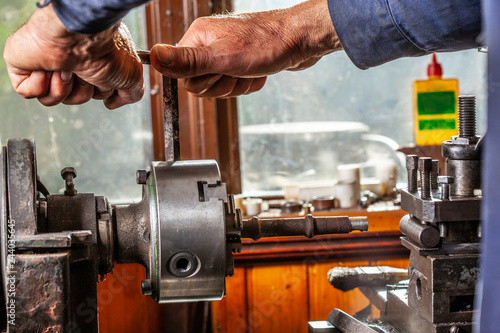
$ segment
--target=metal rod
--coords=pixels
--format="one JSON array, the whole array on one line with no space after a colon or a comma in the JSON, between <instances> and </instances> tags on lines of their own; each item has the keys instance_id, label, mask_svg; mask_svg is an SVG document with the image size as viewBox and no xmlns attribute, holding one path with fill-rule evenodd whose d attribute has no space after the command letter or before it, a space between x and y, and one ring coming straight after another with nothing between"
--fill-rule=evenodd
<instances>
[{"instance_id":1,"label":"metal rod","mask_svg":"<svg viewBox=\"0 0 500 333\"><path fill-rule=\"evenodd\" d=\"M170 163L180 160L180 146L179 123L178 91L177 80L163 76L162 86L163 84L163 100L164 122L164 136L165 156L165 160ZM146 50L138 50L137 54L144 65L150 65L150 51Z\"/></svg>"},{"instance_id":2,"label":"metal rod","mask_svg":"<svg viewBox=\"0 0 500 333\"><path fill-rule=\"evenodd\" d=\"M163 76L163 100L164 122L165 157L165 160L170 163L180 160L180 147L179 124L178 92L177 84L177 80Z\"/></svg>"},{"instance_id":3,"label":"metal rod","mask_svg":"<svg viewBox=\"0 0 500 333\"><path fill-rule=\"evenodd\" d=\"M305 236L312 239L315 235L336 234L349 233L354 230L364 231L368 231L368 222L367 217L350 217L344 216L322 217L317 217L309 214L304 217L298 218L259 219L258 217L254 217L248 220L243 220L243 229L241 233L242 238L249 238L257 240L263 237L296 236Z\"/></svg>"}]
</instances>

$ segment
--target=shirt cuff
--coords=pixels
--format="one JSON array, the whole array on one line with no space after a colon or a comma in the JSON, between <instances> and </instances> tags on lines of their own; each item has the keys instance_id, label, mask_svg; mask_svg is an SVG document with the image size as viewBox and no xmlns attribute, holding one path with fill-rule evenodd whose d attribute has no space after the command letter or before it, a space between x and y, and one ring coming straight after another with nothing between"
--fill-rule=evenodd
<instances>
[{"instance_id":1,"label":"shirt cuff","mask_svg":"<svg viewBox=\"0 0 500 333\"><path fill-rule=\"evenodd\" d=\"M481 29L481 12L479 0L403 0L328 0L330 14L333 24L343 48L353 63L361 69L367 69L401 57L425 55L434 52L454 51L477 47L477 38Z\"/></svg>"},{"instance_id":2,"label":"shirt cuff","mask_svg":"<svg viewBox=\"0 0 500 333\"><path fill-rule=\"evenodd\" d=\"M148 0L52 0L53 7L57 15L68 30L79 33L91 34L103 31L113 26L125 16L132 8L148 2Z\"/></svg>"}]
</instances>

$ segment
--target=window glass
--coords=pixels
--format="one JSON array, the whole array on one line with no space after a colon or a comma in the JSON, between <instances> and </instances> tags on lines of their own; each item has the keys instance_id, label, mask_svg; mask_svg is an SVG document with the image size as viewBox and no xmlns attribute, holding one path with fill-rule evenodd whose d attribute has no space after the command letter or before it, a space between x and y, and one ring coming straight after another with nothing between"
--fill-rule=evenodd
<instances>
[{"instance_id":1,"label":"window glass","mask_svg":"<svg viewBox=\"0 0 500 333\"><path fill-rule=\"evenodd\" d=\"M92 101L80 106L59 105L54 107L44 107L35 100L25 100L13 91L3 60L0 64L0 138L4 145L7 138L20 137L34 138L36 143L39 176L51 193L61 193L64 184L59 171L66 166L75 166L78 175L75 181L77 190L81 193L93 193L106 196L113 202L130 202L141 198L141 187L135 183L135 171L148 165L152 158L152 136L148 92L141 102L110 111L106 109L101 101ZM35 1L29 0L10 1L0 0L1 9L0 13L1 53L8 36L27 20L35 8ZM125 19L137 45L142 46L145 40L143 30L145 17L143 8L138 8L129 13ZM146 66L144 76L149 77Z\"/></svg>"},{"instance_id":2,"label":"window glass","mask_svg":"<svg viewBox=\"0 0 500 333\"><path fill-rule=\"evenodd\" d=\"M261 191L279 191L288 183L292 183L336 178L336 165L348 163L362 163L362 176L370 176L372 162L382 158L393 159L399 166L400 182L405 180L404 169L397 155L389 151L391 146L413 144L413 81L427 78L427 66L432 56L401 59L364 71L355 67L343 51L326 56L310 69L298 72L285 72L269 77L266 85L260 92L238 98L242 179L243 193L248 194L262 194ZM455 53L439 53L437 57L443 68L443 78L455 78L459 80L460 94L476 94L477 113L477 133L485 131L486 115L486 53L469 50ZM293 0L234 0L235 12L266 10L293 5L301 1Z\"/></svg>"}]
</instances>

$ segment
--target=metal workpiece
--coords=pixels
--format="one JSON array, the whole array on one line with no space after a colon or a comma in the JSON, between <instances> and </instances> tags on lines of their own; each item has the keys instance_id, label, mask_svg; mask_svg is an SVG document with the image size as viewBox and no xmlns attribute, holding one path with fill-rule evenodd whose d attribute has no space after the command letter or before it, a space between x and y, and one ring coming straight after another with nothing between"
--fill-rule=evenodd
<instances>
[{"instance_id":1,"label":"metal workpiece","mask_svg":"<svg viewBox=\"0 0 500 333\"><path fill-rule=\"evenodd\" d=\"M406 157L406 164L408 183L408 192L413 193L417 192L418 188L418 156L416 155L409 155L407 156Z\"/></svg>"},{"instance_id":2,"label":"metal workpiece","mask_svg":"<svg viewBox=\"0 0 500 333\"><path fill-rule=\"evenodd\" d=\"M418 219L412 217L408 214L403 217L400 222L399 227L401 233L405 235L417 244L425 248L432 248L439 244L440 240L440 233L438 229L430 225L421 223Z\"/></svg>"},{"instance_id":3,"label":"metal workpiece","mask_svg":"<svg viewBox=\"0 0 500 333\"><path fill-rule=\"evenodd\" d=\"M344 291L349 291L361 287L383 287L389 284L395 284L402 280L408 279L408 271L405 269L396 268L387 266L368 266L366 267L333 267L328 273L328 281L337 289Z\"/></svg>"},{"instance_id":4,"label":"metal workpiece","mask_svg":"<svg viewBox=\"0 0 500 333\"><path fill-rule=\"evenodd\" d=\"M432 159L428 157L422 157L424 158L419 158L418 163L418 169L420 173L420 182L421 180L420 195L421 199L426 200L431 199L431 183L432 163Z\"/></svg>"},{"instance_id":5,"label":"metal workpiece","mask_svg":"<svg viewBox=\"0 0 500 333\"><path fill-rule=\"evenodd\" d=\"M458 98L458 111L459 121L458 119L459 127L459 137L473 137L477 134L475 133L476 119L476 115L475 108L476 108L474 95L460 95Z\"/></svg>"},{"instance_id":6,"label":"metal workpiece","mask_svg":"<svg viewBox=\"0 0 500 333\"><path fill-rule=\"evenodd\" d=\"M290 218L282 218L262 219L255 217L243 221L243 229L241 233L241 238L249 238L256 240L266 237L291 236L304 236L311 238L317 235L334 234L349 233L355 230L364 231L368 231L368 221L366 217L349 217L345 216L317 217L309 214L304 217Z\"/></svg>"}]
</instances>

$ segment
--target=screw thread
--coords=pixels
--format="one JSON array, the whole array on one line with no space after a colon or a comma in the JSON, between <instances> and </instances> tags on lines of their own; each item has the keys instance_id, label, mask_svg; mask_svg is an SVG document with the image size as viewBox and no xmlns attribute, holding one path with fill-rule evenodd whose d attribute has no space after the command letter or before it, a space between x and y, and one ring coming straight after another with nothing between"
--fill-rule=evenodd
<instances>
[{"instance_id":1,"label":"screw thread","mask_svg":"<svg viewBox=\"0 0 500 333\"><path fill-rule=\"evenodd\" d=\"M422 171L420 172L421 178L421 198L424 199L428 199L430 198L431 188L431 180L430 173Z\"/></svg>"},{"instance_id":2,"label":"screw thread","mask_svg":"<svg viewBox=\"0 0 500 333\"><path fill-rule=\"evenodd\" d=\"M431 181L431 189L434 190L438 189L438 183L439 165L439 161L437 160L432 160L432 164Z\"/></svg>"},{"instance_id":3,"label":"screw thread","mask_svg":"<svg viewBox=\"0 0 500 333\"><path fill-rule=\"evenodd\" d=\"M407 170L408 182L408 191L411 193L413 193L417 191L418 187L418 176L417 169L412 169L414 170Z\"/></svg>"},{"instance_id":4,"label":"screw thread","mask_svg":"<svg viewBox=\"0 0 500 333\"><path fill-rule=\"evenodd\" d=\"M475 135L476 120L475 107L475 96L462 95L458 97L458 101L459 133L459 137L474 137Z\"/></svg>"}]
</instances>

